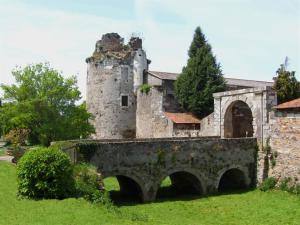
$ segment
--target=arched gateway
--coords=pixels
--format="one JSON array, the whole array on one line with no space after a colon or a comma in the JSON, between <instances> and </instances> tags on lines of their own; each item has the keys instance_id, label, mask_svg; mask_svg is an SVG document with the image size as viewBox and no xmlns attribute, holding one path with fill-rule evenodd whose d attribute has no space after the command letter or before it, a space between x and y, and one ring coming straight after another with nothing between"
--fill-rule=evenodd
<instances>
[{"instance_id":1,"label":"arched gateway","mask_svg":"<svg viewBox=\"0 0 300 225\"><path fill-rule=\"evenodd\" d=\"M245 102L238 100L233 102L228 106L228 107L224 116L224 137L227 138L252 137L253 137L254 132L253 127L253 114L249 106Z\"/></svg>"},{"instance_id":2,"label":"arched gateway","mask_svg":"<svg viewBox=\"0 0 300 225\"><path fill-rule=\"evenodd\" d=\"M269 113L273 106L277 105L276 94L270 87L264 87L262 88L251 88L232 91L228 91L214 94L214 127L217 132L215 132L223 138L255 137L257 138L260 143L268 137L268 122Z\"/></svg>"}]
</instances>

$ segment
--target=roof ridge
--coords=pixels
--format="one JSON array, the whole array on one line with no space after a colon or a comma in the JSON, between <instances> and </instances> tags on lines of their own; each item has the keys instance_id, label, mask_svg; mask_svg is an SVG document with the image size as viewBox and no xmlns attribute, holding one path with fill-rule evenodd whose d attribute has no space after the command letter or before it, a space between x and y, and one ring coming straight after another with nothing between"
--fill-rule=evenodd
<instances>
[{"instance_id":1,"label":"roof ridge","mask_svg":"<svg viewBox=\"0 0 300 225\"><path fill-rule=\"evenodd\" d=\"M261 82L270 83L274 83L273 81L259 80L244 79L242 78L235 78L224 76L225 79L229 79L240 80L246 81ZM159 71L150 70L147 72L151 73L155 73L168 74L180 75L180 73L171 72Z\"/></svg>"}]
</instances>

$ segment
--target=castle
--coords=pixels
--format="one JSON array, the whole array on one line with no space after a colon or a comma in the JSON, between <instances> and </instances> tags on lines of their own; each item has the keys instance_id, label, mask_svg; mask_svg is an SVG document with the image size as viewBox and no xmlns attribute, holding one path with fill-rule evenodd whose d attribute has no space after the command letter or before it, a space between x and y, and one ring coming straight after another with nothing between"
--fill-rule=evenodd
<instances>
[{"instance_id":1,"label":"castle","mask_svg":"<svg viewBox=\"0 0 300 225\"><path fill-rule=\"evenodd\" d=\"M262 179L270 174L280 178L285 173L294 180L300 180L300 152L298 148L300 141L299 129L300 125L300 106L289 108L276 108L277 102L277 95L272 89L273 82L269 82L226 78L226 92L214 93L214 112L201 120L189 113L182 111L174 95L174 82L179 75L174 73L158 72L149 70L150 61L142 47L142 39L133 36L126 45L118 33L109 33L102 36L101 40L97 41L95 50L92 56L86 59L88 67L87 72L87 103L88 111L94 115L92 122L96 130L93 138L98 139L154 138L215 136L223 138L239 138L256 137L260 147L271 145L274 155L276 154L277 166L266 169L264 164L270 161L270 157L276 158L270 153L261 153L258 157L258 176ZM147 83L147 89L140 88ZM286 165L287 160L294 163ZM289 128L283 129L282 124Z\"/></svg>"},{"instance_id":2,"label":"castle","mask_svg":"<svg viewBox=\"0 0 300 225\"><path fill-rule=\"evenodd\" d=\"M87 103L88 109L94 116L93 124L97 130L94 138L103 139L136 138L185 137L210 136L221 136L218 126L213 120L217 119L215 113L201 120L189 113L183 112L176 99L174 93L174 82L180 74L161 72L149 71L149 65L151 61L147 59L146 54L142 47L142 40L139 38L131 38L128 44L124 44L124 39L120 37L117 33L110 33L102 36L101 40L97 41L95 50L92 56L86 59L88 65L87 76ZM273 84L272 82L256 81L229 78L225 78L227 91L231 91L235 96L237 92L241 97L243 94L239 90L255 88L264 92L265 97L271 100L267 103L261 103L259 98L254 100L259 106L264 105L266 113L270 111L272 106L276 105L275 99L275 95L270 88ZM235 115L242 114L249 115L243 125L239 130L239 134L233 136L252 137L254 133L252 129L252 116L246 104L238 103L234 108ZM144 91L139 88L146 83L148 86L149 90ZM215 97L215 112L218 107L217 104L219 97ZM238 123L238 116L231 121ZM227 96L233 95L228 93ZM230 137L227 133L225 136Z\"/></svg>"}]
</instances>

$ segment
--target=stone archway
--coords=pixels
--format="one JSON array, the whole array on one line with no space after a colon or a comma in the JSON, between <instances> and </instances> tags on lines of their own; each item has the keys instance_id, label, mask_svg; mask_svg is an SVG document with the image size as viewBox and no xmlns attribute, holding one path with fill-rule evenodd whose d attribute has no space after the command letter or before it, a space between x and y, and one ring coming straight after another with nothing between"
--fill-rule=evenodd
<instances>
[{"instance_id":1,"label":"stone archway","mask_svg":"<svg viewBox=\"0 0 300 225\"><path fill-rule=\"evenodd\" d=\"M245 173L241 170L237 168L233 168L226 170L221 176L218 183L218 191L220 192L227 191L231 191L244 189L248 187L248 186Z\"/></svg>"},{"instance_id":2,"label":"stone archway","mask_svg":"<svg viewBox=\"0 0 300 225\"><path fill-rule=\"evenodd\" d=\"M118 183L119 189L117 190L108 190L113 200L117 201L116 202L125 200L126 201L136 201L143 202L145 197L145 195L144 186L137 179L127 175L123 175L117 174L119 175L109 175L104 177L104 188L106 188L105 181L105 179L115 178L116 181L112 181ZM124 200L119 200L122 199Z\"/></svg>"},{"instance_id":3,"label":"stone archway","mask_svg":"<svg viewBox=\"0 0 300 225\"><path fill-rule=\"evenodd\" d=\"M224 137L227 138L253 137L254 136L253 119L253 115L251 109L248 105L248 104L243 101L239 100L232 102L227 108L224 117Z\"/></svg>"},{"instance_id":4,"label":"stone archway","mask_svg":"<svg viewBox=\"0 0 300 225\"><path fill-rule=\"evenodd\" d=\"M204 188L202 180L196 175L194 173L188 172L184 170L179 170L175 171L171 171L161 179L158 181L160 181L156 192L156 198L167 197L179 197L183 195L197 195L197 196L201 195L205 193L205 188ZM161 186L162 182L169 176L170 182L169 186Z\"/></svg>"}]
</instances>

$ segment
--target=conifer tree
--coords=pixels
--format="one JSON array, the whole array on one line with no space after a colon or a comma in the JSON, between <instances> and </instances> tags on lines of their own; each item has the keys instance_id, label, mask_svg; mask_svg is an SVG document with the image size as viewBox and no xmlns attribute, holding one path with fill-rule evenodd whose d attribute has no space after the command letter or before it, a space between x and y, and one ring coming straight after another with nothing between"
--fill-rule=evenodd
<instances>
[{"instance_id":1,"label":"conifer tree","mask_svg":"<svg viewBox=\"0 0 300 225\"><path fill-rule=\"evenodd\" d=\"M188 53L189 58L186 66L182 68L182 72L175 83L175 93L177 98L183 109L196 115L201 118L213 112L213 93L220 92L225 90L225 83L220 66L216 61L216 59L212 52L211 46L207 41L204 34L202 32L200 27L197 27L194 34L193 40L190 46Z\"/></svg>"}]
</instances>

